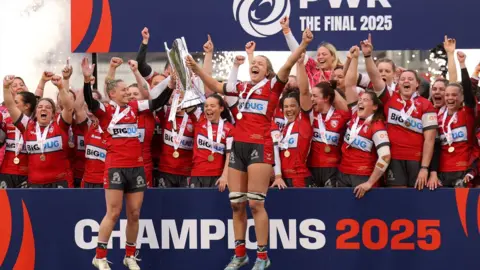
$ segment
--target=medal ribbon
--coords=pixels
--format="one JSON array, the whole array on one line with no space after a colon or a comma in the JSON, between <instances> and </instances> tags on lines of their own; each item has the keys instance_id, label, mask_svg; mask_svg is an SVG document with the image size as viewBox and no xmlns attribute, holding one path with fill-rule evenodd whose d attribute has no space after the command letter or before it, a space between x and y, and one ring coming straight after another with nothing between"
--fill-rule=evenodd
<instances>
[{"instance_id":1,"label":"medal ribbon","mask_svg":"<svg viewBox=\"0 0 480 270\"><path fill-rule=\"evenodd\" d=\"M326 137L326 130L325 123L329 121L335 110L335 109L332 105L326 115L325 121L324 121L321 113L319 113L317 118L320 134L320 138L322 142L328 145L329 144Z\"/></svg>"},{"instance_id":2,"label":"medal ribbon","mask_svg":"<svg viewBox=\"0 0 480 270\"><path fill-rule=\"evenodd\" d=\"M22 136L20 131L15 126L15 157L17 157L19 155L20 151L22 148L24 143L23 136Z\"/></svg>"},{"instance_id":3,"label":"medal ribbon","mask_svg":"<svg viewBox=\"0 0 480 270\"><path fill-rule=\"evenodd\" d=\"M369 123L372 119L373 118L373 114L372 113L358 128L358 124L360 119L358 115L357 116L355 121L350 130L349 135L348 146L350 146L354 141L365 124Z\"/></svg>"},{"instance_id":4,"label":"medal ribbon","mask_svg":"<svg viewBox=\"0 0 480 270\"><path fill-rule=\"evenodd\" d=\"M178 135L175 129L172 129L173 136L173 140L174 150L177 151L177 149L178 149L186 127L188 120L188 114L184 112L183 118Z\"/></svg>"},{"instance_id":5,"label":"medal ribbon","mask_svg":"<svg viewBox=\"0 0 480 270\"><path fill-rule=\"evenodd\" d=\"M415 92L410 99L411 103L411 104L407 112L405 112L406 104L407 104L406 101L402 100L403 105L404 105L401 111L400 110L401 116L402 120L403 118L404 123L409 119L414 109L415 109L414 98L416 98L418 94Z\"/></svg>"},{"instance_id":6,"label":"medal ribbon","mask_svg":"<svg viewBox=\"0 0 480 270\"><path fill-rule=\"evenodd\" d=\"M118 105L116 105L115 113L114 114L111 121L110 122L108 128L108 132L112 134L113 134L113 127L124 117L130 112L130 108L128 105L120 114L120 106Z\"/></svg>"},{"instance_id":7,"label":"medal ribbon","mask_svg":"<svg viewBox=\"0 0 480 270\"><path fill-rule=\"evenodd\" d=\"M441 127L445 135L448 145L451 146L452 142L453 142L451 124L456 120L457 116L457 112L454 113L450 119L447 125L447 130L446 132L444 128L445 122L448 114L446 111L443 116L443 119Z\"/></svg>"},{"instance_id":8,"label":"medal ribbon","mask_svg":"<svg viewBox=\"0 0 480 270\"><path fill-rule=\"evenodd\" d=\"M280 148L286 150L288 150L289 146L289 144L288 142L291 135L291 133L295 123L295 121L291 123L290 123L287 130L286 135L281 139L280 144Z\"/></svg>"},{"instance_id":9,"label":"medal ribbon","mask_svg":"<svg viewBox=\"0 0 480 270\"><path fill-rule=\"evenodd\" d=\"M49 123L45 128L42 134L39 123L37 121L36 126L36 136L37 142L40 148L41 153L43 156L44 152L44 144L46 140L48 132L49 129L52 122Z\"/></svg>"},{"instance_id":10,"label":"medal ribbon","mask_svg":"<svg viewBox=\"0 0 480 270\"><path fill-rule=\"evenodd\" d=\"M212 124L210 121L207 121L207 132L208 138L211 144L211 153L213 154L215 151L214 145L215 143L213 139L213 135ZM217 145L220 144L222 136L223 131L224 121L223 119L220 119L218 124L216 136L216 143Z\"/></svg>"},{"instance_id":11,"label":"medal ribbon","mask_svg":"<svg viewBox=\"0 0 480 270\"><path fill-rule=\"evenodd\" d=\"M240 106L239 111L239 112L243 112L245 109L247 103L253 93L257 90L265 85L268 81L269 80L265 78L260 82L251 88L248 93L245 99L244 100L243 106ZM244 90L239 94L240 99L243 99L243 95L246 91L248 84L249 83L245 83L244 88Z\"/></svg>"}]
</instances>

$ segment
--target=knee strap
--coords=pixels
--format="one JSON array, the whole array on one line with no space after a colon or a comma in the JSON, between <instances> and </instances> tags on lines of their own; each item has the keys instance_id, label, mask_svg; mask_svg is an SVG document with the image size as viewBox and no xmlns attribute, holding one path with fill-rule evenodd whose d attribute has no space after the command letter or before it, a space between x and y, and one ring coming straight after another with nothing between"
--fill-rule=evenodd
<instances>
[{"instance_id":1,"label":"knee strap","mask_svg":"<svg viewBox=\"0 0 480 270\"><path fill-rule=\"evenodd\" d=\"M248 192L247 195L248 200L253 201L261 201L261 202L265 201L266 197L266 195L265 193L253 192Z\"/></svg>"},{"instance_id":2,"label":"knee strap","mask_svg":"<svg viewBox=\"0 0 480 270\"><path fill-rule=\"evenodd\" d=\"M247 193L243 192L230 192L229 194L229 198L232 204L233 203L241 203L246 201L247 199Z\"/></svg>"}]
</instances>

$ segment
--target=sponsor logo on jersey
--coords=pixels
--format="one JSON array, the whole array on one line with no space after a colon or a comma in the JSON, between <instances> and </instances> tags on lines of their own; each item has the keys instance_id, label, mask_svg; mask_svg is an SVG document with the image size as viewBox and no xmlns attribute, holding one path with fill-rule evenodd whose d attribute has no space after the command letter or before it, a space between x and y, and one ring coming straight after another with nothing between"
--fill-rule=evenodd
<instances>
[{"instance_id":1,"label":"sponsor logo on jersey","mask_svg":"<svg viewBox=\"0 0 480 270\"><path fill-rule=\"evenodd\" d=\"M438 124L437 114L433 112L429 113L425 113L422 117L422 122L424 127L437 126ZM455 120L454 123L456 123Z\"/></svg>"},{"instance_id":2,"label":"sponsor logo on jersey","mask_svg":"<svg viewBox=\"0 0 480 270\"><path fill-rule=\"evenodd\" d=\"M298 138L299 134L298 133L294 133L293 135L292 133L288 139L288 147L289 149L293 148L297 148L298 146ZM285 149L282 144L280 144L280 148Z\"/></svg>"},{"instance_id":3,"label":"sponsor logo on jersey","mask_svg":"<svg viewBox=\"0 0 480 270\"><path fill-rule=\"evenodd\" d=\"M337 146L339 142L340 134L338 133L327 131L326 132L326 138L329 145L333 145ZM320 130L317 128L315 128L313 134L313 141L316 142L322 142L320 135Z\"/></svg>"},{"instance_id":4,"label":"sponsor logo on jersey","mask_svg":"<svg viewBox=\"0 0 480 270\"><path fill-rule=\"evenodd\" d=\"M284 130L283 129L285 126L285 119L283 118L275 117L275 121L274 119L276 125L277 125L280 130Z\"/></svg>"},{"instance_id":5,"label":"sponsor logo on jersey","mask_svg":"<svg viewBox=\"0 0 480 270\"><path fill-rule=\"evenodd\" d=\"M452 142L463 142L468 140L468 135L467 128L464 126L460 127L459 127L452 130ZM446 134L444 133L442 133L440 137L442 145L447 145L448 143L447 144Z\"/></svg>"},{"instance_id":6,"label":"sponsor logo on jersey","mask_svg":"<svg viewBox=\"0 0 480 270\"><path fill-rule=\"evenodd\" d=\"M209 139L208 141L208 138L200 134L197 137L197 143L198 149L205 149L211 151L211 143ZM218 143L214 142L214 146L213 148L214 152L218 153L223 155L225 150L225 145L221 143L217 144Z\"/></svg>"},{"instance_id":7,"label":"sponsor logo on jersey","mask_svg":"<svg viewBox=\"0 0 480 270\"><path fill-rule=\"evenodd\" d=\"M88 159L95 160L99 160L103 162L105 162L106 157L107 153L105 149L101 148L91 145L87 145L85 152L85 157Z\"/></svg>"},{"instance_id":8,"label":"sponsor logo on jersey","mask_svg":"<svg viewBox=\"0 0 480 270\"><path fill-rule=\"evenodd\" d=\"M63 148L62 140L61 136L57 136L55 137L46 139L45 143L44 144L44 153L48 153L52 152L61 151ZM28 153L33 154L41 154L42 152L39 143L36 142L38 141L27 141L26 146Z\"/></svg>"},{"instance_id":9,"label":"sponsor logo on jersey","mask_svg":"<svg viewBox=\"0 0 480 270\"><path fill-rule=\"evenodd\" d=\"M330 124L332 127L333 128L337 128L339 123L339 121L337 120L330 120Z\"/></svg>"},{"instance_id":10,"label":"sponsor logo on jersey","mask_svg":"<svg viewBox=\"0 0 480 270\"><path fill-rule=\"evenodd\" d=\"M138 137L138 131L137 124L116 124L112 129L112 138L134 138Z\"/></svg>"},{"instance_id":11,"label":"sponsor logo on jersey","mask_svg":"<svg viewBox=\"0 0 480 270\"><path fill-rule=\"evenodd\" d=\"M182 136L179 145L179 149L190 150L192 150L193 146L193 138L185 136ZM172 147L174 146L173 143L173 135L171 131L170 130L166 130L165 129L163 139L164 137L164 143Z\"/></svg>"},{"instance_id":12,"label":"sponsor logo on jersey","mask_svg":"<svg viewBox=\"0 0 480 270\"><path fill-rule=\"evenodd\" d=\"M15 140L11 139L6 139L5 142L5 150L8 151L15 152L16 147L15 142ZM22 153L26 154L27 153L25 144L23 144L21 152Z\"/></svg>"},{"instance_id":13,"label":"sponsor logo on jersey","mask_svg":"<svg viewBox=\"0 0 480 270\"><path fill-rule=\"evenodd\" d=\"M245 109L244 107L243 112L258 114L262 115L266 115L268 106L268 101L256 99L251 99L245 104L243 98L240 102L239 108L241 108L245 105Z\"/></svg>"},{"instance_id":14,"label":"sponsor logo on jersey","mask_svg":"<svg viewBox=\"0 0 480 270\"><path fill-rule=\"evenodd\" d=\"M358 135L352 143L350 144L349 145L354 148L358 149L365 152L371 152L372 150L373 144L372 140L367 139L359 135ZM348 144L350 128L348 128L344 138L345 138L345 143L347 143Z\"/></svg>"},{"instance_id":15,"label":"sponsor logo on jersey","mask_svg":"<svg viewBox=\"0 0 480 270\"><path fill-rule=\"evenodd\" d=\"M412 131L418 133L423 133L423 128L422 121L416 118L414 118L410 116L406 121L410 123L409 124L408 128L405 124L405 122L402 118L400 112L394 109L390 108L389 107L388 116L388 124L398 125L403 127L404 128Z\"/></svg>"},{"instance_id":16,"label":"sponsor logo on jersey","mask_svg":"<svg viewBox=\"0 0 480 270\"><path fill-rule=\"evenodd\" d=\"M138 134L138 138L141 143L143 143L145 139L145 130L144 128L140 128L137 130Z\"/></svg>"},{"instance_id":17,"label":"sponsor logo on jersey","mask_svg":"<svg viewBox=\"0 0 480 270\"><path fill-rule=\"evenodd\" d=\"M380 130L374 133L372 137L374 144L378 146L379 145L391 142L389 140L388 134L386 130Z\"/></svg>"},{"instance_id":18,"label":"sponsor logo on jersey","mask_svg":"<svg viewBox=\"0 0 480 270\"><path fill-rule=\"evenodd\" d=\"M85 149L85 147L84 136L77 136L77 150L84 151Z\"/></svg>"}]
</instances>

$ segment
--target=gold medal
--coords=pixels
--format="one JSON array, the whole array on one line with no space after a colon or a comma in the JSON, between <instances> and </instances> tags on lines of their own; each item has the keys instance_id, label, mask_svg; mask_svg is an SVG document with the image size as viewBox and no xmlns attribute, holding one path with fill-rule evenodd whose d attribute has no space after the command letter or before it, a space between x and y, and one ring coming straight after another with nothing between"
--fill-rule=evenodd
<instances>
[{"instance_id":1,"label":"gold medal","mask_svg":"<svg viewBox=\"0 0 480 270\"><path fill-rule=\"evenodd\" d=\"M40 160L43 161L47 160L46 159L46 156L43 154L40 155Z\"/></svg>"},{"instance_id":2,"label":"gold medal","mask_svg":"<svg viewBox=\"0 0 480 270\"><path fill-rule=\"evenodd\" d=\"M451 145L448 149L449 154L450 153L453 153L455 150L456 149L452 146Z\"/></svg>"},{"instance_id":3,"label":"gold medal","mask_svg":"<svg viewBox=\"0 0 480 270\"><path fill-rule=\"evenodd\" d=\"M213 162L214 160L214 155L212 154L208 156L208 160L209 162Z\"/></svg>"},{"instance_id":4,"label":"gold medal","mask_svg":"<svg viewBox=\"0 0 480 270\"><path fill-rule=\"evenodd\" d=\"M331 150L330 146L326 145L324 149L325 153L330 153L331 151Z\"/></svg>"},{"instance_id":5,"label":"gold medal","mask_svg":"<svg viewBox=\"0 0 480 270\"><path fill-rule=\"evenodd\" d=\"M406 121L405 124L406 127L410 127L411 124L409 124L411 123Z\"/></svg>"},{"instance_id":6,"label":"gold medal","mask_svg":"<svg viewBox=\"0 0 480 270\"><path fill-rule=\"evenodd\" d=\"M74 148L75 146L75 144L74 143L69 141L68 144L70 148Z\"/></svg>"},{"instance_id":7,"label":"gold medal","mask_svg":"<svg viewBox=\"0 0 480 270\"><path fill-rule=\"evenodd\" d=\"M174 158L178 158L180 156L178 151L174 151L172 155Z\"/></svg>"},{"instance_id":8,"label":"gold medal","mask_svg":"<svg viewBox=\"0 0 480 270\"><path fill-rule=\"evenodd\" d=\"M291 154L289 150L287 150L284 152L284 156L287 158L290 157Z\"/></svg>"},{"instance_id":9,"label":"gold medal","mask_svg":"<svg viewBox=\"0 0 480 270\"><path fill-rule=\"evenodd\" d=\"M240 112L238 112L236 116L238 120L241 120L243 118L243 114Z\"/></svg>"},{"instance_id":10,"label":"gold medal","mask_svg":"<svg viewBox=\"0 0 480 270\"><path fill-rule=\"evenodd\" d=\"M16 157L13 159L13 163L15 164L19 164L20 160L18 157Z\"/></svg>"}]
</instances>

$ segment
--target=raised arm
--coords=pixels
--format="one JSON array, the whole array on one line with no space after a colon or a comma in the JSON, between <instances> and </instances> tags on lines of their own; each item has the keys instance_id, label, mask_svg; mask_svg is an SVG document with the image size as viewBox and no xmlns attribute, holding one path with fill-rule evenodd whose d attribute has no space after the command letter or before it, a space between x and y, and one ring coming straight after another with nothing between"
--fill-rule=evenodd
<instances>
[{"instance_id":1,"label":"raised arm","mask_svg":"<svg viewBox=\"0 0 480 270\"><path fill-rule=\"evenodd\" d=\"M70 85L69 80L70 79L73 72L73 69L71 65L70 64L70 58L68 58L65 66L62 71L63 83L63 87L68 90L70 89Z\"/></svg>"},{"instance_id":2,"label":"raised arm","mask_svg":"<svg viewBox=\"0 0 480 270\"><path fill-rule=\"evenodd\" d=\"M8 75L4 78L3 83L3 92L4 104L6 107L14 124L18 120L22 113L16 106L11 90L11 86L16 76L12 75Z\"/></svg>"},{"instance_id":3,"label":"raised arm","mask_svg":"<svg viewBox=\"0 0 480 270\"><path fill-rule=\"evenodd\" d=\"M213 72L213 57L214 45L210 35L208 35L208 39L206 43L203 45L204 53L205 53L203 65L203 70L210 76L212 76ZM213 93L208 87L205 87L205 96L208 96Z\"/></svg>"},{"instance_id":4,"label":"raised arm","mask_svg":"<svg viewBox=\"0 0 480 270\"><path fill-rule=\"evenodd\" d=\"M150 65L146 62L146 58L148 49L148 44L150 36L149 31L147 27L146 27L142 30L141 34L143 39L138 52L137 55L136 60L138 63L138 68L140 73L146 80L150 79L153 75L153 70Z\"/></svg>"},{"instance_id":5,"label":"raised arm","mask_svg":"<svg viewBox=\"0 0 480 270\"><path fill-rule=\"evenodd\" d=\"M455 59L454 54L456 47L456 40L454 39L448 38L447 34L444 37L444 48L447 54L448 67L449 81L450 82L458 82L458 75L456 67Z\"/></svg>"},{"instance_id":6,"label":"raised arm","mask_svg":"<svg viewBox=\"0 0 480 270\"><path fill-rule=\"evenodd\" d=\"M106 82L110 80L115 80L116 70L119 66L123 64L123 60L120 58L116 57L112 57L110 61L109 69L106 76L105 81Z\"/></svg>"},{"instance_id":7,"label":"raised arm","mask_svg":"<svg viewBox=\"0 0 480 270\"><path fill-rule=\"evenodd\" d=\"M308 75L307 75L304 63L302 56L297 63L297 81L300 92L300 105L303 111L309 111L312 107L311 95L310 92L308 79Z\"/></svg>"},{"instance_id":8,"label":"raised arm","mask_svg":"<svg viewBox=\"0 0 480 270\"><path fill-rule=\"evenodd\" d=\"M59 76L55 75L51 80L54 85L58 88L59 94L59 100L61 100L63 108L61 114L63 119L67 124L71 124L72 122L73 117L74 101L70 98L68 89L65 88L63 84L63 78Z\"/></svg>"},{"instance_id":9,"label":"raised arm","mask_svg":"<svg viewBox=\"0 0 480 270\"><path fill-rule=\"evenodd\" d=\"M295 38L289 26L289 17L285 16L280 22L282 29L282 31L286 39L287 45L290 51L293 52L299 47L299 44ZM304 57L304 63L306 63L308 59L308 57L306 54Z\"/></svg>"},{"instance_id":10,"label":"raised arm","mask_svg":"<svg viewBox=\"0 0 480 270\"><path fill-rule=\"evenodd\" d=\"M277 74L277 76L280 81L287 82L291 69L300 58L302 54L306 51L306 49L309 44L313 39L313 35L311 31L307 28L304 32L302 36L302 41L298 48L297 47L288 58L286 62L280 69Z\"/></svg>"},{"instance_id":11,"label":"raised arm","mask_svg":"<svg viewBox=\"0 0 480 270\"><path fill-rule=\"evenodd\" d=\"M136 82L141 93L142 93L143 97L146 97L147 99L151 96L150 95L148 88L148 85L140 73L138 69L138 65L137 61L133 60L129 60L128 63L129 66L136 80Z\"/></svg>"},{"instance_id":12,"label":"raised arm","mask_svg":"<svg viewBox=\"0 0 480 270\"><path fill-rule=\"evenodd\" d=\"M188 55L185 60L187 65L203 82L205 86L206 87L211 90L217 93L222 94L223 94L223 84L219 82L206 73L203 69L201 69L192 57L192 56Z\"/></svg>"},{"instance_id":13,"label":"raised arm","mask_svg":"<svg viewBox=\"0 0 480 270\"><path fill-rule=\"evenodd\" d=\"M44 71L42 74L42 76L37 86L35 93L35 95L41 98L42 96L43 98L44 89L47 82L51 80L54 75L52 72Z\"/></svg>"},{"instance_id":14,"label":"raised arm","mask_svg":"<svg viewBox=\"0 0 480 270\"><path fill-rule=\"evenodd\" d=\"M245 48L247 55L249 65L249 69L251 67L254 57L255 47L256 49L256 43L253 41L249 41L245 46Z\"/></svg>"},{"instance_id":15,"label":"raised arm","mask_svg":"<svg viewBox=\"0 0 480 270\"><path fill-rule=\"evenodd\" d=\"M93 98L91 85L90 83L94 68L95 64L89 66L89 62L87 57L85 57L82 61L81 65L84 78L84 98L89 110L93 113L95 113L100 107L100 103L96 100Z\"/></svg>"},{"instance_id":16,"label":"raised arm","mask_svg":"<svg viewBox=\"0 0 480 270\"><path fill-rule=\"evenodd\" d=\"M373 86L375 92L381 92L385 90L386 86L386 82L382 79L377 67L372 57L373 50L373 46L371 38L371 34L369 34L367 40L365 40L361 41L361 49L364 56L365 60L366 69Z\"/></svg>"},{"instance_id":17,"label":"raised arm","mask_svg":"<svg viewBox=\"0 0 480 270\"><path fill-rule=\"evenodd\" d=\"M83 123L87 118L87 114L84 104L85 106L85 102L83 90L74 91L76 96L74 103L75 121L78 124Z\"/></svg>"},{"instance_id":18,"label":"raised arm","mask_svg":"<svg viewBox=\"0 0 480 270\"><path fill-rule=\"evenodd\" d=\"M358 46L352 46L349 52L351 55L351 62L345 76L345 86L346 92L345 90L346 100L347 104L352 104L358 101L358 95L356 91L357 84L358 68L358 62L359 52L360 50Z\"/></svg>"},{"instance_id":19,"label":"raised arm","mask_svg":"<svg viewBox=\"0 0 480 270\"><path fill-rule=\"evenodd\" d=\"M463 88L464 100L466 106L471 108L475 108L476 104L476 102L474 96L472 84L468 71L465 64L466 56L463 52L459 51L457 53L457 57L460 64L461 72L461 79L462 79L461 83Z\"/></svg>"}]
</instances>

